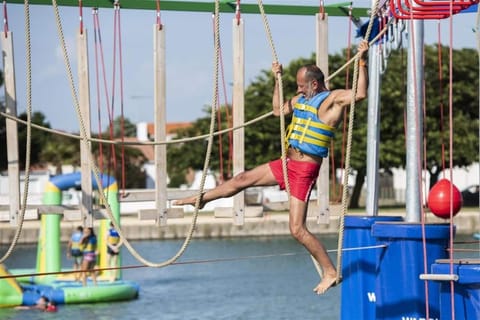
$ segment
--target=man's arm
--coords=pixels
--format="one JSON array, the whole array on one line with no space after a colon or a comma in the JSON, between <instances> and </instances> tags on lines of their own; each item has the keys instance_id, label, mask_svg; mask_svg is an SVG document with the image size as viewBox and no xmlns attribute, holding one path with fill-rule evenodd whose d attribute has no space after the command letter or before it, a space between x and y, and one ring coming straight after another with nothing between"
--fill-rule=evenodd
<instances>
[{"instance_id":1,"label":"man's arm","mask_svg":"<svg viewBox=\"0 0 480 320\"><path fill-rule=\"evenodd\" d=\"M367 64L368 60L368 40L364 40L360 43L359 48L360 56L358 69L357 92L356 91L355 101L360 101L366 98L368 94L368 68Z\"/></svg>"},{"instance_id":2,"label":"man's arm","mask_svg":"<svg viewBox=\"0 0 480 320\"><path fill-rule=\"evenodd\" d=\"M367 65L368 57L368 41L362 40L358 47L360 55L358 70L357 89L355 97L356 102L360 101L366 98L368 94L368 69ZM350 104L352 99L352 90L346 90L340 89L335 91L335 98L334 104L342 107L346 106Z\"/></svg>"},{"instance_id":3,"label":"man's arm","mask_svg":"<svg viewBox=\"0 0 480 320\"><path fill-rule=\"evenodd\" d=\"M278 74L282 74L282 66L279 62L274 62L272 65L272 71L274 75L275 79L272 101L273 114L276 116L280 116L281 109L280 100L280 90L278 78ZM293 106L294 102L292 102L292 99L288 99L290 100L284 101L283 112L285 116L293 111Z\"/></svg>"}]
</instances>

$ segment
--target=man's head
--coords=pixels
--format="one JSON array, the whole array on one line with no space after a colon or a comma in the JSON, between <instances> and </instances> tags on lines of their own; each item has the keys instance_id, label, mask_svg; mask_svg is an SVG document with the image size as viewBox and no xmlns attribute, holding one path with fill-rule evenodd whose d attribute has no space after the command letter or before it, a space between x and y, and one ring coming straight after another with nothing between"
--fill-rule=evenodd
<instances>
[{"instance_id":1,"label":"man's head","mask_svg":"<svg viewBox=\"0 0 480 320\"><path fill-rule=\"evenodd\" d=\"M297 94L303 94L306 98L310 98L320 92L327 90L324 81L324 75L322 71L315 65L305 65L298 70L296 79L297 81Z\"/></svg>"}]
</instances>

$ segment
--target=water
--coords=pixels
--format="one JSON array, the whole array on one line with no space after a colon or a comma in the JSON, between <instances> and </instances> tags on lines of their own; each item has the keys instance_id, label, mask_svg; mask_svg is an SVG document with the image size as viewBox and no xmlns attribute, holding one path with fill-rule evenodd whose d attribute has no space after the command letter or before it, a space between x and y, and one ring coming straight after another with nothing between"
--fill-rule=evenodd
<instances>
[{"instance_id":1,"label":"water","mask_svg":"<svg viewBox=\"0 0 480 320\"><path fill-rule=\"evenodd\" d=\"M289 237L268 237L262 238L209 239L205 240L194 239L178 262L202 262L172 265L164 268L143 268L123 270L123 278L137 282L140 286L140 299L125 302L75 305L61 305L56 315L33 310L0 309L0 319L96 319L100 320L115 319L160 319L164 320L183 319L193 320L252 319L339 319L340 305L340 288L333 288L321 297L312 292L318 282L319 278L310 257L303 247ZM172 256L180 247L183 241L143 241L131 243L148 260L160 262ZM27 268L35 265L36 246L19 246L5 264L10 268ZM141 265L127 251L123 249L123 265ZM322 236L325 246L330 249L335 249L337 245L337 238L333 236ZM210 260L235 258L231 261L219 261L215 262ZM63 265L68 267L71 262L64 258ZM234 259L240 257L250 257L245 259ZM2 246L0 252L7 250ZM332 255L334 262L336 257Z\"/></svg>"}]
</instances>

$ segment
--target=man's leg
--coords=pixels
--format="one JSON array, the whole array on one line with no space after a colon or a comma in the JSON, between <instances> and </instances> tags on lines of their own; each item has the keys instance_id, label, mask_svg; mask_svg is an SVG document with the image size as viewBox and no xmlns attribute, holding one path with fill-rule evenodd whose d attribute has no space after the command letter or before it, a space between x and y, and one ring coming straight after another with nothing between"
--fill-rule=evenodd
<instances>
[{"instance_id":1,"label":"man's leg","mask_svg":"<svg viewBox=\"0 0 480 320\"><path fill-rule=\"evenodd\" d=\"M268 163L259 166L251 170L243 172L213 189L206 191L202 196L200 204L200 208L204 206L207 202L221 198L230 197L247 188L253 186L268 186L277 184L277 181L272 173ZM174 201L171 205L195 205L196 201L196 196L192 196Z\"/></svg>"},{"instance_id":2,"label":"man's leg","mask_svg":"<svg viewBox=\"0 0 480 320\"><path fill-rule=\"evenodd\" d=\"M290 206L289 225L292 236L304 246L321 266L323 270L323 277L321 281L313 290L318 294L322 294L332 286L335 284L337 273L335 268L323 244L306 228L307 203L294 197L290 197Z\"/></svg>"}]
</instances>

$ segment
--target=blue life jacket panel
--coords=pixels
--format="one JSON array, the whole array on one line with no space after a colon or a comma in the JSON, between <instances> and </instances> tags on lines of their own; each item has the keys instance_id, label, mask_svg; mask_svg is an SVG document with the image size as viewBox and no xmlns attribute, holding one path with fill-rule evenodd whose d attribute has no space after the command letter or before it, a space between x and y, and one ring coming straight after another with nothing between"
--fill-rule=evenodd
<instances>
[{"instance_id":1,"label":"blue life jacket panel","mask_svg":"<svg viewBox=\"0 0 480 320\"><path fill-rule=\"evenodd\" d=\"M306 99L304 96L300 97L294 107L292 120L287 130L287 140L289 145L297 149L303 153L320 157L328 157L328 152L331 140L334 136L334 132L335 128L325 124L318 118L318 109L322 103L329 95L331 91L324 91L319 93L310 99Z\"/></svg>"}]
</instances>

